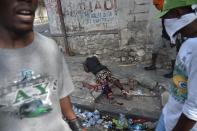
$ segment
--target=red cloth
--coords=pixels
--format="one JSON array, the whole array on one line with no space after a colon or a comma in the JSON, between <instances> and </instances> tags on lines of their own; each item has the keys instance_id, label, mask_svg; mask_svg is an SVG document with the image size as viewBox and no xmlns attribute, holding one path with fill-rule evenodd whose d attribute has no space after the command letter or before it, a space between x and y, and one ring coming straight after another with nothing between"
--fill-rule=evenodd
<instances>
[{"instance_id":1,"label":"red cloth","mask_svg":"<svg viewBox=\"0 0 197 131\"><path fill-rule=\"evenodd\" d=\"M153 0L153 6L154 4L156 8L161 11L163 7L164 1L165 0Z\"/></svg>"}]
</instances>

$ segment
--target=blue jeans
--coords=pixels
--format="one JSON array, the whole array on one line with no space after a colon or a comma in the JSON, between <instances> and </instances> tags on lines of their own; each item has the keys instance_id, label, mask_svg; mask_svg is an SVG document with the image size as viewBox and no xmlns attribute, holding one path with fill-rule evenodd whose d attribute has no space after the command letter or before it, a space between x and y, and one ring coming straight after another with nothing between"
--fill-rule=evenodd
<instances>
[{"instance_id":1,"label":"blue jeans","mask_svg":"<svg viewBox=\"0 0 197 131\"><path fill-rule=\"evenodd\" d=\"M161 115L156 128L155 131L166 131L165 128L164 117L162 113Z\"/></svg>"}]
</instances>

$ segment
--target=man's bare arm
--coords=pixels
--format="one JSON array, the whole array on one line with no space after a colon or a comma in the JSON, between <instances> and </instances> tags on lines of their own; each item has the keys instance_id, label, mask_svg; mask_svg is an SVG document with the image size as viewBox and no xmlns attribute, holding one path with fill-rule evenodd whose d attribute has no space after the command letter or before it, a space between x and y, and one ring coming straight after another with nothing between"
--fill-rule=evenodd
<instances>
[{"instance_id":1,"label":"man's bare arm","mask_svg":"<svg viewBox=\"0 0 197 131\"><path fill-rule=\"evenodd\" d=\"M61 99L60 100L60 104L63 116L67 119L70 120L76 119L76 116L72 109L72 104L71 104L69 96L65 97Z\"/></svg>"},{"instance_id":2,"label":"man's bare arm","mask_svg":"<svg viewBox=\"0 0 197 131\"><path fill-rule=\"evenodd\" d=\"M188 131L193 128L194 124L195 126L196 121L190 119L185 115L182 113L174 129L172 130L175 131Z\"/></svg>"},{"instance_id":3,"label":"man's bare arm","mask_svg":"<svg viewBox=\"0 0 197 131\"><path fill-rule=\"evenodd\" d=\"M73 129L74 127L73 131L86 131L86 129L81 127L81 125L79 125L77 118L73 110L72 109L72 105L70 99L70 97L68 96L66 97L65 97L61 99L60 100L60 104L63 116L70 122L75 124L74 125L74 126ZM73 125L69 124L70 127L72 127Z\"/></svg>"}]
</instances>

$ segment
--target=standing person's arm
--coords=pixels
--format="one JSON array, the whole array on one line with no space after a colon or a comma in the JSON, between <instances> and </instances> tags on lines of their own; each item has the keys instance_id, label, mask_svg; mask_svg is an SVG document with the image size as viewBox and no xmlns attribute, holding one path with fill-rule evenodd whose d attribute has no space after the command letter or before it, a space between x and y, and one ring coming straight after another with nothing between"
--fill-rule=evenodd
<instances>
[{"instance_id":1,"label":"standing person's arm","mask_svg":"<svg viewBox=\"0 0 197 131\"><path fill-rule=\"evenodd\" d=\"M72 108L72 105L69 97L69 93L70 95L74 89L74 86L68 70L68 68L64 57L62 57L62 63L58 63L63 66L59 69L63 69L60 72L60 81L63 82L59 85L60 87L59 92L60 104L63 117L66 119L70 127L73 131L86 131L86 129L82 127L82 125L77 117L74 112Z\"/></svg>"},{"instance_id":2,"label":"standing person's arm","mask_svg":"<svg viewBox=\"0 0 197 131\"><path fill-rule=\"evenodd\" d=\"M188 131L193 128L194 124L195 126L196 121L190 119L185 115L182 113L180 117L178 122L173 130L174 131Z\"/></svg>"},{"instance_id":3,"label":"standing person's arm","mask_svg":"<svg viewBox=\"0 0 197 131\"><path fill-rule=\"evenodd\" d=\"M66 118L70 127L73 131L86 131L86 129L82 127L81 123L80 122L76 116L73 110L72 109L72 104L71 104L69 96L65 97L61 99L60 100L60 104L63 116Z\"/></svg>"},{"instance_id":4,"label":"standing person's arm","mask_svg":"<svg viewBox=\"0 0 197 131\"><path fill-rule=\"evenodd\" d=\"M73 120L77 118L75 114L72 109L72 104L71 104L69 96L65 97L61 99L60 100L60 104L63 116L68 120Z\"/></svg>"},{"instance_id":5,"label":"standing person's arm","mask_svg":"<svg viewBox=\"0 0 197 131\"><path fill-rule=\"evenodd\" d=\"M188 89L186 102L185 100L183 108L182 113L176 125L173 130L174 131L188 131L193 128L196 123L197 119L197 80L197 65L196 67L197 59L197 55L194 54L195 50L194 52L190 52L191 56L192 55L187 62L188 62L188 69L187 67L188 74L188 78L187 87Z\"/></svg>"}]
</instances>

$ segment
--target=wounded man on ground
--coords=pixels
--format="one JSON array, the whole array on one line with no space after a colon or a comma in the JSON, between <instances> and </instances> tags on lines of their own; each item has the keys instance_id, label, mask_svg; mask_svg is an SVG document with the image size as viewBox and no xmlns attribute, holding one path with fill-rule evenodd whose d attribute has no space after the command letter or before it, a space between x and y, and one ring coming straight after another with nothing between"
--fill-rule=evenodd
<instances>
[{"instance_id":1,"label":"wounded man on ground","mask_svg":"<svg viewBox=\"0 0 197 131\"><path fill-rule=\"evenodd\" d=\"M96 56L92 56L94 57L88 57L83 64L84 68L84 69L86 72L90 72L94 74L96 78L96 85L91 85L87 83L85 83L84 81L83 86L92 88L97 89L102 89L103 93L104 94L105 94L108 99L113 99L113 93L110 85L112 85L119 88L121 90L121 94L126 97L128 96L129 92L125 90L119 80L113 76L111 72L106 66L102 65Z\"/></svg>"}]
</instances>

